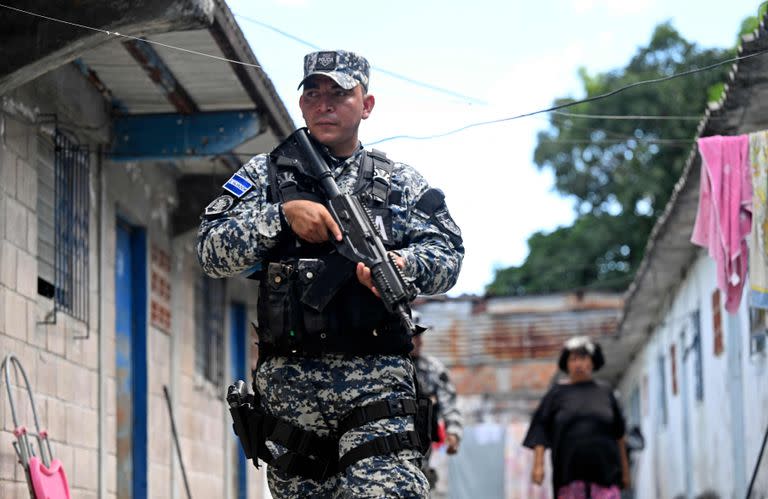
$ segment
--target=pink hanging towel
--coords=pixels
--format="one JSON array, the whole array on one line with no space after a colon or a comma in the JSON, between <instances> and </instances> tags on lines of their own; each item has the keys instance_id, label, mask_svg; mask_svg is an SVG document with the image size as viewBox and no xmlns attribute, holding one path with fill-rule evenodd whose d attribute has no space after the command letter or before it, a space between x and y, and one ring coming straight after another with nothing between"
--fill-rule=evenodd
<instances>
[{"instance_id":1,"label":"pink hanging towel","mask_svg":"<svg viewBox=\"0 0 768 499\"><path fill-rule=\"evenodd\" d=\"M752 187L749 165L749 138L746 134L732 137L716 136L697 139L702 161L699 205L691 242L707 248L709 254L716 262L718 287L726 296L725 309L734 314L739 306L747 273L748 251L746 239L751 229Z\"/></svg>"}]
</instances>

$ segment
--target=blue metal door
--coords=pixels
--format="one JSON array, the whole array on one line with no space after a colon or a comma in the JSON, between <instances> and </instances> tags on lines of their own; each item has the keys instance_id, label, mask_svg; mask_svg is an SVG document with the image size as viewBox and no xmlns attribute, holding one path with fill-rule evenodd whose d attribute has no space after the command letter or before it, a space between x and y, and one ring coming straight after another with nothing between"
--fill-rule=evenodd
<instances>
[{"instance_id":1,"label":"blue metal door","mask_svg":"<svg viewBox=\"0 0 768 499\"><path fill-rule=\"evenodd\" d=\"M147 406L146 307L147 292L146 283L146 235L144 230L130 226L118 220L116 232L115 291L115 344L117 413L117 499L147 499Z\"/></svg>"},{"instance_id":2,"label":"blue metal door","mask_svg":"<svg viewBox=\"0 0 768 499\"><path fill-rule=\"evenodd\" d=\"M248 382L246 371L246 314L245 305L240 303L232 303L230 307L230 322L231 328L230 341L231 375L232 381L240 379ZM240 445L238 443L237 448L235 468L235 497L238 499L246 499L247 495L246 475L247 471L247 461Z\"/></svg>"}]
</instances>

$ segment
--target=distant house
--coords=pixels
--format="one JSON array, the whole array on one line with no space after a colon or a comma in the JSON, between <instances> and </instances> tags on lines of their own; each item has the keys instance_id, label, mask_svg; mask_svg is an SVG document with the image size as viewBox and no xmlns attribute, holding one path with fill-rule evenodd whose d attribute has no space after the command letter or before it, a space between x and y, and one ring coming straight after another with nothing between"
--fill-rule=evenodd
<instances>
[{"instance_id":1,"label":"distant house","mask_svg":"<svg viewBox=\"0 0 768 499\"><path fill-rule=\"evenodd\" d=\"M478 421L486 416L499 421L528 419L535 405L552 382L557 372L556 363L564 341L574 335L587 335L599 340L615 333L623 300L619 293L579 292L525 297L504 297L482 298L471 297L449 298L442 297L428 298L416 306L422 314L424 325L430 328L424 335L424 351L441 359L448 367L467 414L468 422Z\"/></svg>"},{"instance_id":2,"label":"distant house","mask_svg":"<svg viewBox=\"0 0 768 499\"><path fill-rule=\"evenodd\" d=\"M694 146L683 174L664 213L652 231L644 259L627 294L617 340L608 344L607 357L614 367L606 373L619 387L630 423L640 426L647 442L644 450L638 453L633 472L637 498L695 498L709 491L722 498L745 497L752 476L757 471L752 498L768 495L768 463L765 458L760 469L756 469L758 455L768 424L768 363L766 310L750 308L745 295L736 314L728 314L724 308L725 298L716 288L715 263L699 248L690 243L698 202L701 161ZM768 129L768 119L765 104L768 100L768 58L755 56L735 64L723 99L708 110L699 127L699 136L741 134ZM739 54L745 56L768 49L768 34L763 23L754 35L744 38Z\"/></svg>"},{"instance_id":3,"label":"distant house","mask_svg":"<svg viewBox=\"0 0 768 499\"><path fill-rule=\"evenodd\" d=\"M294 124L223 0L174 0L107 2L5 2L22 10L96 29L87 29L0 6L0 300L0 355L14 353L28 371L42 425L49 430L53 451L67 470L73 497L110 498L186 497L180 463L184 466L194 498L262 498L263 478L239 456L223 397L229 380L250 377L250 321L255 319L253 283L245 280L214 280L203 277L195 256L196 233L203 207L218 194L224 181L251 155L269 150L294 129ZM0 393L0 497L26 497L24 477L13 450L13 424L4 387ZM177 457L163 388L167 386L180 441L181 462ZM19 411L20 424L32 427L29 409ZM22 392L15 390L17 407L27 404Z\"/></svg>"}]
</instances>

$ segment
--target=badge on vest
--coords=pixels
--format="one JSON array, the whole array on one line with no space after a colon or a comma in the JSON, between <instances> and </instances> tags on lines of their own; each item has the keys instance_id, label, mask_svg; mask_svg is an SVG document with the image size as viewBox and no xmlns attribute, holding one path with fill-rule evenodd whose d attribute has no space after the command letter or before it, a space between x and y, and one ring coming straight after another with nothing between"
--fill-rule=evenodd
<instances>
[{"instance_id":1,"label":"badge on vest","mask_svg":"<svg viewBox=\"0 0 768 499\"><path fill-rule=\"evenodd\" d=\"M203 216L209 218L215 217L224 213L232 207L234 203L234 197L225 194L220 196L215 199L206 207L204 211Z\"/></svg>"},{"instance_id":2,"label":"badge on vest","mask_svg":"<svg viewBox=\"0 0 768 499\"><path fill-rule=\"evenodd\" d=\"M253 184L246 178L238 173L235 173L223 186L224 189L231 193L238 198L240 198L253 188Z\"/></svg>"}]
</instances>

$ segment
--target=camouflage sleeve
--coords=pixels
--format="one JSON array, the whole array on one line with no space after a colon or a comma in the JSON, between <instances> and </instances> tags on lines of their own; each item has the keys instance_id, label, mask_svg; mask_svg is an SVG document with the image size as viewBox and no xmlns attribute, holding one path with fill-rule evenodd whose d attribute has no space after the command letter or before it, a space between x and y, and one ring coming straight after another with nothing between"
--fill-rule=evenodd
<instances>
[{"instance_id":1,"label":"camouflage sleeve","mask_svg":"<svg viewBox=\"0 0 768 499\"><path fill-rule=\"evenodd\" d=\"M281 229L280 204L267 202L267 163L265 154L253 158L241 168L233 177L245 181L245 186L240 182L234 192L230 190L210 203L204 212L198 235L198 258L205 273L212 277L226 277L242 273L253 269L259 265L269 249L276 245Z\"/></svg>"},{"instance_id":2,"label":"camouflage sleeve","mask_svg":"<svg viewBox=\"0 0 768 499\"><path fill-rule=\"evenodd\" d=\"M430 357L433 372L432 375L436 377L437 393L437 398L439 402L440 410L439 416L444 420L445 424L446 432L454 434L461 438L463 433L463 419L457 405L457 400L456 389L449 377L448 371L442 363L434 357Z\"/></svg>"},{"instance_id":3,"label":"camouflage sleeve","mask_svg":"<svg viewBox=\"0 0 768 499\"><path fill-rule=\"evenodd\" d=\"M402 189L402 202L409 215L405 223L405 246L397 251L407 262L403 273L411 279L421 294L437 294L447 292L457 281L464 254L464 249L460 230L452 220L441 191L431 188L421 174L410 166L398 163L393 173L393 189Z\"/></svg>"}]
</instances>

